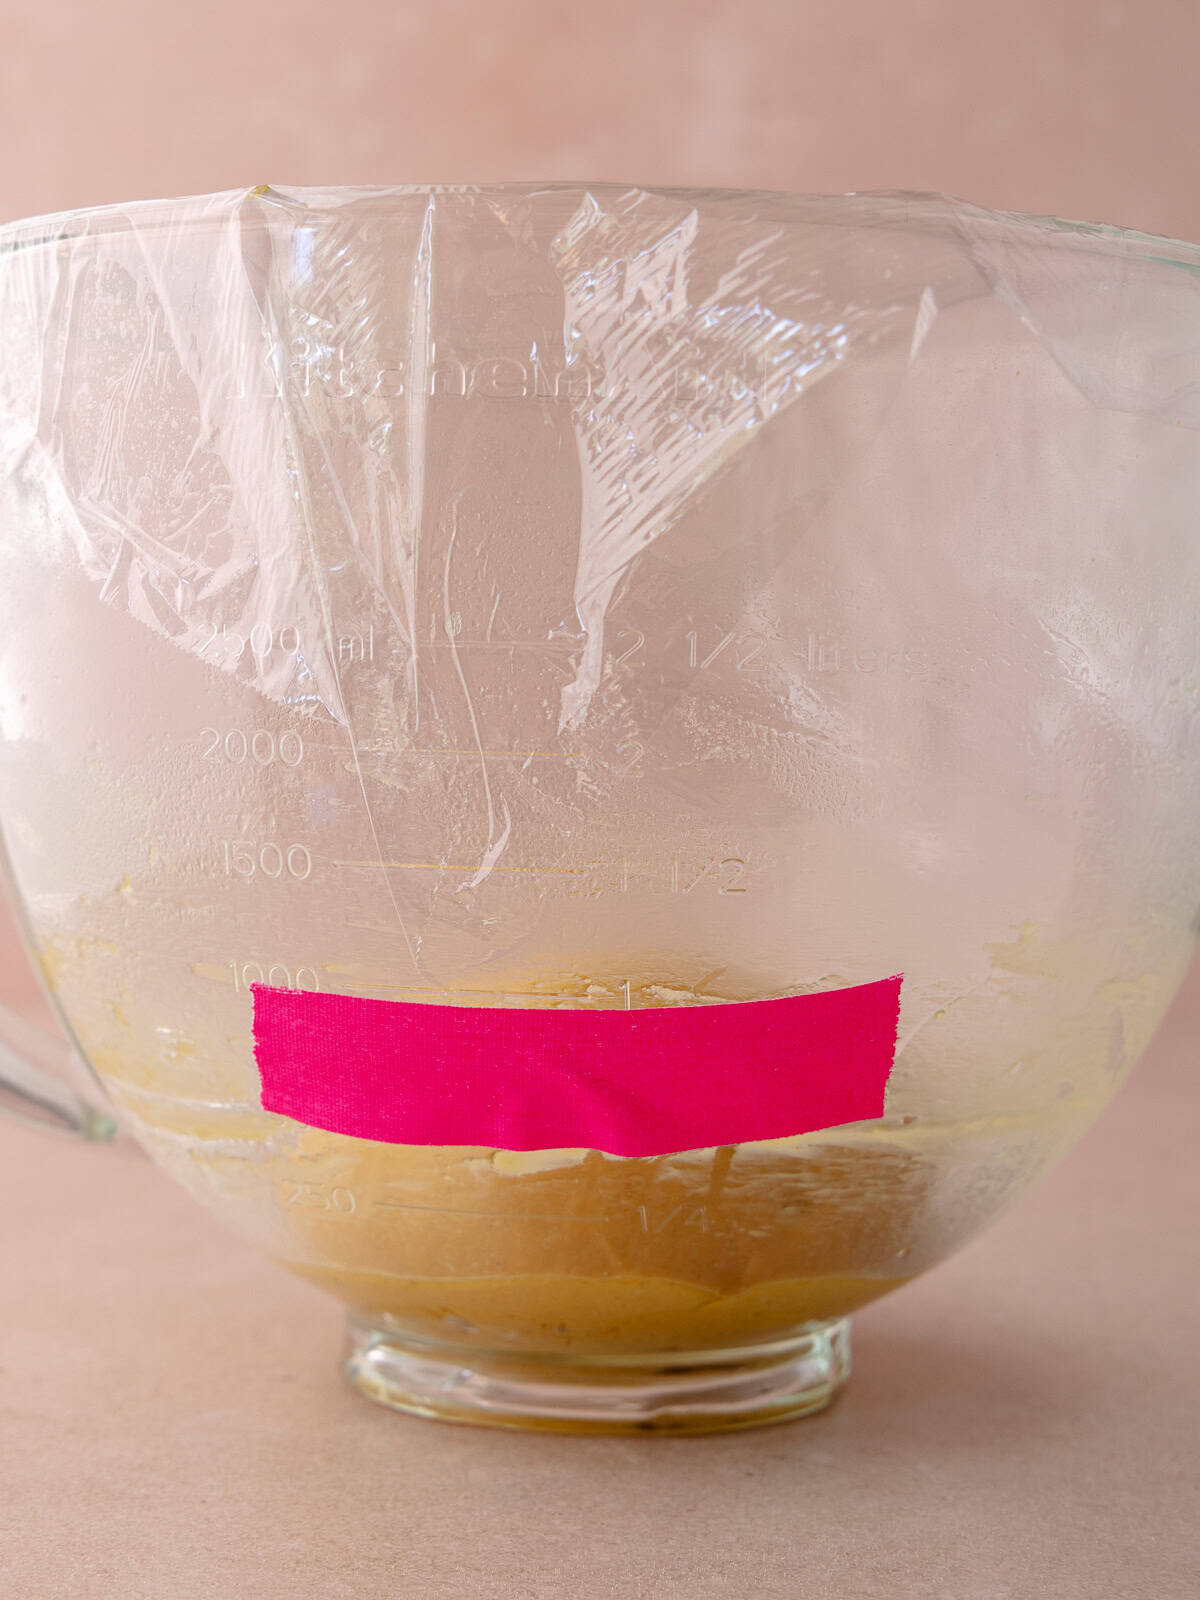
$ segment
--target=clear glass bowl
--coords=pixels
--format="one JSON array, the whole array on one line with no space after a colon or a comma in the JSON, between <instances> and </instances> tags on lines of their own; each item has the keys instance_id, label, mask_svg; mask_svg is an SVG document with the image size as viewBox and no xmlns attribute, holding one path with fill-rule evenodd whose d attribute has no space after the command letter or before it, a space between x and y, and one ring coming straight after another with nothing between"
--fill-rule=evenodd
<instances>
[{"instance_id":1,"label":"clear glass bowl","mask_svg":"<svg viewBox=\"0 0 1200 1600\"><path fill-rule=\"evenodd\" d=\"M846 1375L846 1314L932 1266L980 1230L1063 1152L1112 1094L1159 1020L1190 957L1200 885L1197 739L1200 457L1200 248L1106 228L987 211L933 194L808 196L559 185L240 192L66 214L0 228L0 807L13 884L48 988L123 1123L163 1167L243 1235L353 1308L348 1371L365 1393L411 1411L507 1425L606 1430L734 1428L815 1409ZM898 1043L883 1117L790 1137L627 1159L602 1150L396 1145L316 1129L262 1109L252 1030L254 984L426 1004L576 1008L711 1005L846 987L904 973Z\"/></svg>"}]
</instances>

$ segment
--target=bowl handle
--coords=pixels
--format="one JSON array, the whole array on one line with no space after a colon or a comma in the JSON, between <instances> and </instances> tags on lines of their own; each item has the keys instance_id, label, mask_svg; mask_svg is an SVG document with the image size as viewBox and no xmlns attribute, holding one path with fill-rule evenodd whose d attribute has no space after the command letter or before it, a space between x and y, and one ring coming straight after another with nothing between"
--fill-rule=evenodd
<instances>
[{"instance_id":1,"label":"bowl handle","mask_svg":"<svg viewBox=\"0 0 1200 1600\"><path fill-rule=\"evenodd\" d=\"M78 1092L71 1082L91 1077L76 1048L66 1039L17 1015L6 1007L0 1006L0 1110L26 1121L95 1141L112 1140L118 1128L112 1113ZM98 1084L93 1090L97 1102L102 1096Z\"/></svg>"}]
</instances>

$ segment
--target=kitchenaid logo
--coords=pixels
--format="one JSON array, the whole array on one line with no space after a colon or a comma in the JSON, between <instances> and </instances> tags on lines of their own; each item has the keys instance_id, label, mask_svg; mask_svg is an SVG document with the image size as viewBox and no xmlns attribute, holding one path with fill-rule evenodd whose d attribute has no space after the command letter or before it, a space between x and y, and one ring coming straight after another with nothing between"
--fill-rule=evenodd
<instances>
[{"instance_id":1,"label":"kitchenaid logo","mask_svg":"<svg viewBox=\"0 0 1200 1600\"><path fill-rule=\"evenodd\" d=\"M300 338L287 351L276 345L263 364L261 386L244 385L229 398L269 398L293 395L320 396L328 400L397 399L417 392L427 397L492 400L537 399L568 401L603 393L603 373L582 359L551 358L535 351L527 355L475 351L438 341L419 357L390 358L378 363L365 358L363 353Z\"/></svg>"},{"instance_id":2,"label":"kitchenaid logo","mask_svg":"<svg viewBox=\"0 0 1200 1600\"><path fill-rule=\"evenodd\" d=\"M395 400L411 394L469 401L533 400L566 403L591 400L648 399L664 405L694 406L764 395L771 382L766 353L717 351L709 362L699 346L689 346L684 358L646 356L640 367L614 382L599 365L574 356L548 354L535 345L528 353L484 352L438 340L419 358L394 358L378 364L364 360L363 352L298 339L286 353L277 346L262 367L262 387L245 385L228 397L232 399L320 397L330 401Z\"/></svg>"}]
</instances>

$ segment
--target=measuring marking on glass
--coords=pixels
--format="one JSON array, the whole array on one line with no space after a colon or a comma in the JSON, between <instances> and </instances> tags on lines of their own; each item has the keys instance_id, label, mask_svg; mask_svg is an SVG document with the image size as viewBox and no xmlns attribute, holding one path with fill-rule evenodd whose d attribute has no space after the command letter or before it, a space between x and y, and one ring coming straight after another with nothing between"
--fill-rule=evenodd
<instances>
[{"instance_id":1,"label":"measuring marking on glass","mask_svg":"<svg viewBox=\"0 0 1200 1600\"><path fill-rule=\"evenodd\" d=\"M519 649L555 653L582 651L583 646L570 640L526 640L464 639L456 637L452 639L431 639L419 643L417 648L421 650L454 650L473 649L506 650Z\"/></svg>"},{"instance_id":2,"label":"measuring marking on glass","mask_svg":"<svg viewBox=\"0 0 1200 1600\"><path fill-rule=\"evenodd\" d=\"M353 860L334 859L332 866L356 869L430 871L475 872L479 870L478 865L459 865L439 863L383 862L376 860ZM493 866L488 871L498 873L536 875L583 875L592 867L557 867L505 867Z\"/></svg>"},{"instance_id":3,"label":"measuring marking on glass","mask_svg":"<svg viewBox=\"0 0 1200 1600\"><path fill-rule=\"evenodd\" d=\"M390 1143L424 1146L468 1145L512 1150L590 1148L629 1158L786 1137L882 1116L895 1053L902 976L856 986L779 999L698 1006L600 1010L446 1006L253 985L255 1046L264 1109L334 1133Z\"/></svg>"},{"instance_id":4,"label":"measuring marking on glass","mask_svg":"<svg viewBox=\"0 0 1200 1600\"><path fill-rule=\"evenodd\" d=\"M438 747L422 748L392 745L364 745L315 743L310 741L307 748L331 751L340 754L378 754L392 756L466 756L479 759L509 758L514 759L546 758L567 760L586 759L586 752L567 752L532 749L480 749L476 747Z\"/></svg>"},{"instance_id":5,"label":"measuring marking on glass","mask_svg":"<svg viewBox=\"0 0 1200 1600\"><path fill-rule=\"evenodd\" d=\"M455 997L471 997L475 999L490 999L501 1005L511 1004L515 1000L528 999L552 1006L557 1002L561 1005L562 998L546 991L478 990L439 988L414 984L371 980L368 986L371 991L384 990L393 992L397 997L423 995L444 997L450 1005L456 1003ZM355 992L350 980L342 977L340 983L341 990ZM360 996L364 998L379 998L374 992Z\"/></svg>"},{"instance_id":6,"label":"measuring marking on glass","mask_svg":"<svg viewBox=\"0 0 1200 1600\"><path fill-rule=\"evenodd\" d=\"M532 1213L521 1211L491 1211L466 1208L432 1206L412 1203L377 1200L370 1203L378 1209L405 1210L443 1214L469 1216L503 1221L510 1224L515 1221L522 1222L531 1220L564 1223L605 1223L612 1220L605 1216L584 1216Z\"/></svg>"}]
</instances>

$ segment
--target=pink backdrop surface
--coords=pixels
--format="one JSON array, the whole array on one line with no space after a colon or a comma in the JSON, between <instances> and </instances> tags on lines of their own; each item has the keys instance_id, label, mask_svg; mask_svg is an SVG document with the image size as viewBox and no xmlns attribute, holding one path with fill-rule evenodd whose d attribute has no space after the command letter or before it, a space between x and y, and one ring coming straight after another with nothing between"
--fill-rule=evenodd
<instances>
[{"instance_id":1,"label":"pink backdrop surface","mask_svg":"<svg viewBox=\"0 0 1200 1600\"><path fill-rule=\"evenodd\" d=\"M993 207L1101 221L1200 239L1200 126L1193 89L1200 55L1200 6L1187 0L1012 0L1004 7L940 0L611 0L603 6L567 0L448 0L444 2L213 0L199 8L134 0L0 0L0 220L69 207L248 186L549 179L767 187L818 192L881 188L937 190ZM4 908L0 905L0 997L36 1012L41 1001Z\"/></svg>"},{"instance_id":2,"label":"pink backdrop surface","mask_svg":"<svg viewBox=\"0 0 1200 1600\"><path fill-rule=\"evenodd\" d=\"M132 0L2 0L0 218L78 205L259 184L443 182L549 178L772 187L832 192L883 187L943 190L983 205L1100 220L1185 236L1200 235L1194 64L1200 54L1200 6L1185 0L1010 0L1003 6L952 0L615 0L599 5L567 0L341 0L210 0L199 6Z\"/></svg>"},{"instance_id":3,"label":"pink backdrop surface","mask_svg":"<svg viewBox=\"0 0 1200 1600\"><path fill-rule=\"evenodd\" d=\"M389 1416L347 1392L334 1377L341 1309L235 1241L146 1162L0 1125L0 1533L0 1592L17 1600L308 1600L564 1600L726 1600L872 1600L1193 1598L1199 1549L1186 1487L1196 1477L1195 1234L1199 969L1142 1068L1098 1126L1032 1198L954 1262L856 1319L858 1373L844 1402L806 1423L705 1441L522 1439ZM549 179L769 187L822 192L890 188L941 191L980 204L1200 238L1200 5L1190 0L708 0L202 0L0 0L0 220L75 206L249 186ZM38 1012L39 992L0 906L0 999Z\"/></svg>"}]
</instances>

